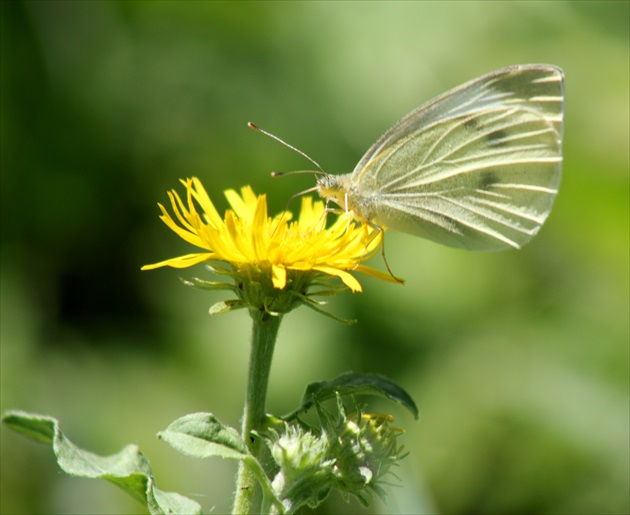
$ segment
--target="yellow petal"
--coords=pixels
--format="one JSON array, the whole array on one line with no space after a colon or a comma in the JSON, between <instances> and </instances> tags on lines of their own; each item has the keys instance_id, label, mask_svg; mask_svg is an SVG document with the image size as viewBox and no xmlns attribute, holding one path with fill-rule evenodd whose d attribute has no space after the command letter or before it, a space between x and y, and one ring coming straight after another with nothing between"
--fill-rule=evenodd
<instances>
[{"instance_id":1,"label":"yellow petal","mask_svg":"<svg viewBox=\"0 0 630 515\"><path fill-rule=\"evenodd\" d=\"M343 282L349 288L354 292L361 292L362 288L359 282L356 278L346 271L330 267L317 266L312 269L331 275L339 277Z\"/></svg>"},{"instance_id":2,"label":"yellow petal","mask_svg":"<svg viewBox=\"0 0 630 515\"><path fill-rule=\"evenodd\" d=\"M286 286L286 282L287 274L286 268L280 266L272 265L272 278L273 286L278 289L282 289Z\"/></svg>"},{"instance_id":3,"label":"yellow petal","mask_svg":"<svg viewBox=\"0 0 630 515\"><path fill-rule=\"evenodd\" d=\"M197 253L195 254L190 254L170 259L157 263L143 266L140 270L149 270L167 266L175 268L186 268L207 260L215 258L215 253Z\"/></svg>"},{"instance_id":4,"label":"yellow petal","mask_svg":"<svg viewBox=\"0 0 630 515\"><path fill-rule=\"evenodd\" d=\"M208 222L215 226L219 226L222 225L222 220L201 182L195 176L192 179L195 190L195 197L203 211L204 214Z\"/></svg>"}]
</instances>

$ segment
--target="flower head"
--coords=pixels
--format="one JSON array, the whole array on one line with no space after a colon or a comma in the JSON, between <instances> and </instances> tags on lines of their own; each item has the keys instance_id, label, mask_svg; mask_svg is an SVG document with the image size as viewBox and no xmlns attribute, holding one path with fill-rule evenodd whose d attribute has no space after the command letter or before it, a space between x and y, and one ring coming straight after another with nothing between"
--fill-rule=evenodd
<instances>
[{"instance_id":1,"label":"flower head","mask_svg":"<svg viewBox=\"0 0 630 515\"><path fill-rule=\"evenodd\" d=\"M313 202L310 197L303 197L300 215L294 220L291 212L285 211L273 217L268 216L266 195L255 195L251 187L242 187L240 195L232 189L224 192L231 207L222 219L198 178L181 181L186 189L186 202L173 190L168 193L174 217L160 204L162 221L183 239L203 250L142 267L147 270L165 266L184 268L206 261L226 262L235 274L268 283L275 289L284 290L288 285L301 291L316 278L324 276L337 276L351 291L361 291L361 285L351 272L358 272L395 283L395 278L362 264L382 246L382 231L354 221L350 214L341 214L330 227L326 227L326 208L322 201Z\"/></svg>"}]
</instances>

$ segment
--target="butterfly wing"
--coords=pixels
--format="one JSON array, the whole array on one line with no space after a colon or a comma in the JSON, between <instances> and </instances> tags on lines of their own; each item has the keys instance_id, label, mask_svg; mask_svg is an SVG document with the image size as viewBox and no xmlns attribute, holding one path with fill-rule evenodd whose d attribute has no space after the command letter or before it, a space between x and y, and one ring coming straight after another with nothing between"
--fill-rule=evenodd
<instances>
[{"instance_id":1,"label":"butterfly wing","mask_svg":"<svg viewBox=\"0 0 630 515\"><path fill-rule=\"evenodd\" d=\"M392 127L373 144L352 173L351 181L359 197L358 201L374 207L371 222L380 226L408 232L450 246L476 250L496 250L521 247L535 235L549 215L561 178L564 83L562 70L551 65L520 65L497 70L449 91L415 110Z\"/></svg>"}]
</instances>

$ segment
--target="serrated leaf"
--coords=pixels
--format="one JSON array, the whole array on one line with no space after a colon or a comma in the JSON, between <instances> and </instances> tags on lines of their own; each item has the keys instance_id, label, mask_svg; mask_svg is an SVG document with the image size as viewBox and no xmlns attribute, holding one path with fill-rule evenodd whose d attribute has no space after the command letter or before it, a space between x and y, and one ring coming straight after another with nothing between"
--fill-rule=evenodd
<instances>
[{"instance_id":1,"label":"serrated leaf","mask_svg":"<svg viewBox=\"0 0 630 515\"><path fill-rule=\"evenodd\" d=\"M417 420L419 415L417 406L409 394L401 387L386 377L378 374L366 374L347 372L333 380L312 383L308 385L299 408L284 417L285 420L291 420L300 413L306 411L316 402L322 402L334 397L338 393L343 396L348 395L375 395L384 397L397 402L411 411Z\"/></svg>"},{"instance_id":2,"label":"serrated leaf","mask_svg":"<svg viewBox=\"0 0 630 515\"><path fill-rule=\"evenodd\" d=\"M215 456L232 459L242 459L250 453L237 430L220 422L215 416L209 413L193 413L180 418L171 423L164 431L158 433L158 437L168 443L178 451L193 457L204 458Z\"/></svg>"},{"instance_id":3,"label":"serrated leaf","mask_svg":"<svg viewBox=\"0 0 630 515\"><path fill-rule=\"evenodd\" d=\"M60 468L69 475L86 478L97 478L106 480L121 488L146 506L151 514L191 513L200 514L202 509L198 503L176 493L160 491L156 486L149 461L136 445L129 445L117 454L103 457L82 449L73 444L61 431L57 420L48 416L17 411L10 411L3 414L2 421L13 429L41 442L51 443Z\"/></svg>"}]
</instances>

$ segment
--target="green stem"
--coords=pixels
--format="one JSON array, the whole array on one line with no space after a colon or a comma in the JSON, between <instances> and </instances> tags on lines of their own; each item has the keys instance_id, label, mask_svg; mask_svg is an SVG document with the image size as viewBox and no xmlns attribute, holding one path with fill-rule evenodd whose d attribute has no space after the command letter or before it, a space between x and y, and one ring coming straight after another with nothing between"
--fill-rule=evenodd
<instances>
[{"instance_id":1,"label":"green stem","mask_svg":"<svg viewBox=\"0 0 630 515\"><path fill-rule=\"evenodd\" d=\"M251 435L252 430L256 430L260 428L266 414L265 405L269 376L275 343L281 320L281 316L272 316L266 313L252 313L253 323L246 397L242 425L242 435L252 455L258 456L260 449L260 439ZM232 513L240 515L255 513L255 494L257 490L257 482L254 474L242 459L239 463L236 485L235 498Z\"/></svg>"}]
</instances>

